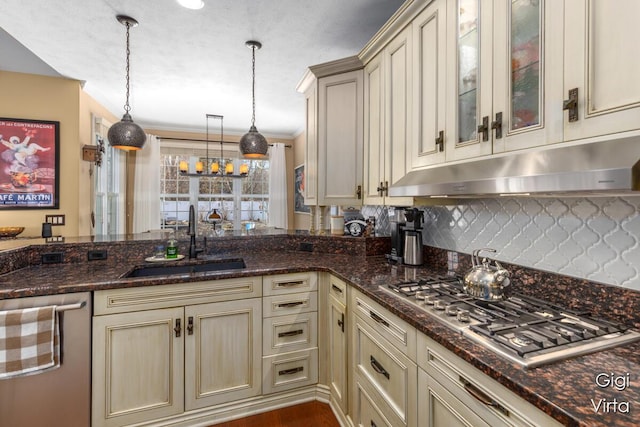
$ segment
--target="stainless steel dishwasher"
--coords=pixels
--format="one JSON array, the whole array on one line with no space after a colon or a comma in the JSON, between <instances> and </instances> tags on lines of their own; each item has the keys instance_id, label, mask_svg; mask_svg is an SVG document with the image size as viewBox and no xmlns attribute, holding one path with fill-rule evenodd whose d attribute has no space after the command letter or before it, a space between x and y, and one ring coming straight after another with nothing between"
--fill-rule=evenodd
<instances>
[{"instance_id":1,"label":"stainless steel dishwasher","mask_svg":"<svg viewBox=\"0 0 640 427\"><path fill-rule=\"evenodd\" d=\"M91 388L90 384L91 372L91 293L72 293L57 295L0 300L0 311L52 305L58 306L58 313L60 336L60 367L50 371L33 375L0 380L0 426L5 427L55 427L61 426L70 427L88 427L90 423Z\"/></svg>"}]
</instances>

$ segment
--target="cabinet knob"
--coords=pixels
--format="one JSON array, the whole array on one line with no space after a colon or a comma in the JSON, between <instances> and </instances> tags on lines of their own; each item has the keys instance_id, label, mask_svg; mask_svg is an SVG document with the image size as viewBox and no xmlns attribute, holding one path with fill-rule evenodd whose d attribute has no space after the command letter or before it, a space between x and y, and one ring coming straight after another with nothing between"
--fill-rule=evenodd
<instances>
[{"instance_id":1,"label":"cabinet knob","mask_svg":"<svg viewBox=\"0 0 640 427\"><path fill-rule=\"evenodd\" d=\"M569 97L568 99L563 101L563 110L568 110L568 121L573 122L578 121L578 88L570 89L568 93Z\"/></svg>"},{"instance_id":2,"label":"cabinet knob","mask_svg":"<svg viewBox=\"0 0 640 427\"><path fill-rule=\"evenodd\" d=\"M481 124L477 126L477 130L478 134L482 134L482 141L486 141L485 142L489 140L489 118L488 116L484 116L482 120L482 124Z\"/></svg>"},{"instance_id":3,"label":"cabinet knob","mask_svg":"<svg viewBox=\"0 0 640 427\"><path fill-rule=\"evenodd\" d=\"M501 139L502 137L502 112L497 112L495 116L495 120L491 122L491 129L496 131L495 132L495 138L497 139Z\"/></svg>"}]
</instances>

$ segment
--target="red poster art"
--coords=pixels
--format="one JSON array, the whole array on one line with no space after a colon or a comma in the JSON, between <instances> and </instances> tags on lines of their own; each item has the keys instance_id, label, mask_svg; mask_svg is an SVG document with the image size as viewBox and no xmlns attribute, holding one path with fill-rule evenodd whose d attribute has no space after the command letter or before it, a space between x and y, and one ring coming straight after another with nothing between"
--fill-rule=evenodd
<instances>
[{"instance_id":1,"label":"red poster art","mask_svg":"<svg viewBox=\"0 0 640 427\"><path fill-rule=\"evenodd\" d=\"M17 119L8 119L0 118L0 209L29 209L33 208L54 209L59 208L58 181L59 149L59 122Z\"/></svg>"}]
</instances>

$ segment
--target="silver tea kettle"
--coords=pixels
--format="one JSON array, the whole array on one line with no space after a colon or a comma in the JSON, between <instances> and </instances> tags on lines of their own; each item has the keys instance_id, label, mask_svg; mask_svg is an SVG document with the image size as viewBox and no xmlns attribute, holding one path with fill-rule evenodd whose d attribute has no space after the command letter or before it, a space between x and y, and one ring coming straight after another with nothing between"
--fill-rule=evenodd
<instances>
[{"instance_id":1,"label":"silver tea kettle","mask_svg":"<svg viewBox=\"0 0 640 427\"><path fill-rule=\"evenodd\" d=\"M497 301L505 299L507 297L505 290L510 284L510 273L500 265L497 261L493 261L496 265L490 265L491 260L485 258L480 262L479 254L481 251L496 252L496 249L486 248L473 250L472 259L472 269L464 276L464 289L467 294L476 298L491 301Z\"/></svg>"}]
</instances>

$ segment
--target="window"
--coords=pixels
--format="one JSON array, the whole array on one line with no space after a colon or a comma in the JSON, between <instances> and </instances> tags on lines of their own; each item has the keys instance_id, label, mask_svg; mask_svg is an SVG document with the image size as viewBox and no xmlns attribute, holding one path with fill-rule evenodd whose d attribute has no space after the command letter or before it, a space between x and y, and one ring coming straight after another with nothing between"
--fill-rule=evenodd
<instances>
[{"instance_id":1,"label":"window","mask_svg":"<svg viewBox=\"0 0 640 427\"><path fill-rule=\"evenodd\" d=\"M199 230L206 230L209 216L215 210L222 218L222 227L226 230L238 230L250 224L256 227L265 227L268 221L269 185L269 160L246 160L226 158L222 161L218 158L211 159L222 164L233 162L235 171L239 170L241 164L248 165L248 174L246 178L206 177L188 177L179 172L179 161L187 161L192 172L197 161L203 161L206 165L205 158L196 153L189 154L161 154L161 215L163 228L186 229L190 203L196 207L198 221L202 225ZM209 226L212 231L214 226Z\"/></svg>"}]
</instances>

